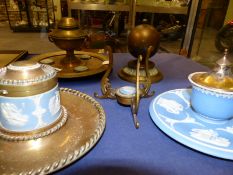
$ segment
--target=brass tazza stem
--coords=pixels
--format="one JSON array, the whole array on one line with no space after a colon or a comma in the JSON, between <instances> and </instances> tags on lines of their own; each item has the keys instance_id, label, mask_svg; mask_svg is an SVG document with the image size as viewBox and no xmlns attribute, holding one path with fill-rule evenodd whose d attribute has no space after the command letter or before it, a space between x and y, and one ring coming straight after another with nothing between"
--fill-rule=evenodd
<instances>
[{"instance_id":1,"label":"brass tazza stem","mask_svg":"<svg viewBox=\"0 0 233 175\"><path fill-rule=\"evenodd\" d=\"M101 80L101 90L103 95L101 96L99 96L95 91L94 95L95 97L103 99L106 98L114 99L116 98L115 95L115 88L114 90L111 86L111 82L110 84L109 78L108 78L112 70L113 66L113 59L112 48L110 46L106 46L105 49L108 53L109 57L109 64L107 69L104 75Z\"/></svg>"}]
</instances>

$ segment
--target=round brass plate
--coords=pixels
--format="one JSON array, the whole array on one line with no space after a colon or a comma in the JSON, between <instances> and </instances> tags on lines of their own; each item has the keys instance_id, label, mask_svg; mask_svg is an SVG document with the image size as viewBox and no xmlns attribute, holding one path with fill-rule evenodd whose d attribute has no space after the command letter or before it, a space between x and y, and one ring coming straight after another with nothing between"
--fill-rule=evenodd
<instances>
[{"instance_id":1,"label":"round brass plate","mask_svg":"<svg viewBox=\"0 0 233 175\"><path fill-rule=\"evenodd\" d=\"M104 130L106 121L104 111L100 104L91 97L83 93L69 89L61 89L61 104L68 110L68 119L65 125L57 131L50 135L35 140L21 141L17 141L17 142L0 139L0 160L1 164L0 169L0 174L47 174L58 170L77 160L92 148L100 138Z\"/></svg>"},{"instance_id":2,"label":"round brass plate","mask_svg":"<svg viewBox=\"0 0 233 175\"><path fill-rule=\"evenodd\" d=\"M62 61L66 56L66 52L64 51L57 51L59 52L55 52L43 54L33 57L29 60L37 61L44 64L45 61L49 59L54 61L55 62L50 62L49 65L52 66L58 70L58 74L57 74L59 78L73 78L84 77L94 75L105 71L108 67L108 65L102 63L110 60L107 58L109 57L102 54L93 52L77 51L75 53L76 58L77 56L77 61L80 62L78 66L83 66L87 67L88 68L84 71L75 71L75 69L73 68L77 67L77 65L74 67L69 67L65 67ZM90 57L90 59L83 59L83 55L87 56L88 54Z\"/></svg>"}]
</instances>

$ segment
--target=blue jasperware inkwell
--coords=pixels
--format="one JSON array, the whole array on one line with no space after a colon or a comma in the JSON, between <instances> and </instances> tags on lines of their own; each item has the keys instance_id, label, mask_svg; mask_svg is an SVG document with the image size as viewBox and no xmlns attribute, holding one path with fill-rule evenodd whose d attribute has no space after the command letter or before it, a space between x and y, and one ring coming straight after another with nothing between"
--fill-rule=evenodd
<instances>
[{"instance_id":1,"label":"blue jasperware inkwell","mask_svg":"<svg viewBox=\"0 0 233 175\"><path fill-rule=\"evenodd\" d=\"M24 61L19 61L11 64L6 67L0 69L0 129L1 133L23 133L27 135L45 130L59 122L62 115L62 108L60 104L60 97L58 85L56 75L55 69L48 65L45 65L34 62Z\"/></svg>"},{"instance_id":2,"label":"blue jasperware inkwell","mask_svg":"<svg viewBox=\"0 0 233 175\"><path fill-rule=\"evenodd\" d=\"M217 61L217 67L213 71L209 73L205 72L197 72L190 74L188 78L192 85L191 101L191 105L194 110L199 113L208 118L216 120L228 120L233 118L233 75L231 71L231 67L232 63L227 59L227 50L226 50L223 58Z\"/></svg>"}]
</instances>

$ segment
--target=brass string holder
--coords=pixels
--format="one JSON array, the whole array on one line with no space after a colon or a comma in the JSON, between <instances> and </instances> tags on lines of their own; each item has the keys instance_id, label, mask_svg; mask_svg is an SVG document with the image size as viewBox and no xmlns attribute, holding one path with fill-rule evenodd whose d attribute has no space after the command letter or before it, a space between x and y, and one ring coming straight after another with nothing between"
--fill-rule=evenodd
<instances>
[{"instance_id":1,"label":"brass string holder","mask_svg":"<svg viewBox=\"0 0 233 175\"><path fill-rule=\"evenodd\" d=\"M113 68L113 58L110 53L109 62L109 66L101 80L101 87L102 95L98 95L97 93L94 93L94 96L101 99L107 99L105 98L113 99L117 99L117 101L121 104L126 106L130 106L133 118L134 125L136 129L138 129L140 125L138 119L138 112L140 101L141 98L145 98L153 96L155 92L154 91L150 92L151 82L149 71L149 61L148 61L152 51L154 50L153 46L149 46L147 49L146 54L146 58L144 59L142 55L139 55L137 61L136 75L135 92L129 95L125 95L120 92L121 88L116 89L112 88L109 78L109 76ZM141 62L144 60L146 74L145 81L140 80L140 68Z\"/></svg>"}]
</instances>

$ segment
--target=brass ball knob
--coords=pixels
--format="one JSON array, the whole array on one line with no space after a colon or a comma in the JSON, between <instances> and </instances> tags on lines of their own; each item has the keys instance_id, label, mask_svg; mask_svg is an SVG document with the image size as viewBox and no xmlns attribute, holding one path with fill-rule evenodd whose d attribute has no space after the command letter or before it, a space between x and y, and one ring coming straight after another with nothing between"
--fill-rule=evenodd
<instances>
[{"instance_id":1,"label":"brass ball knob","mask_svg":"<svg viewBox=\"0 0 233 175\"><path fill-rule=\"evenodd\" d=\"M159 46L160 38L160 34L153 26L146 24L141 24L132 29L128 36L128 49L131 54L135 57L138 58L139 55L142 55L143 58L145 58L147 53L147 49L151 46L152 46L152 50L150 56L148 57L152 57L157 51Z\"/></svg>"}]
</instances>

